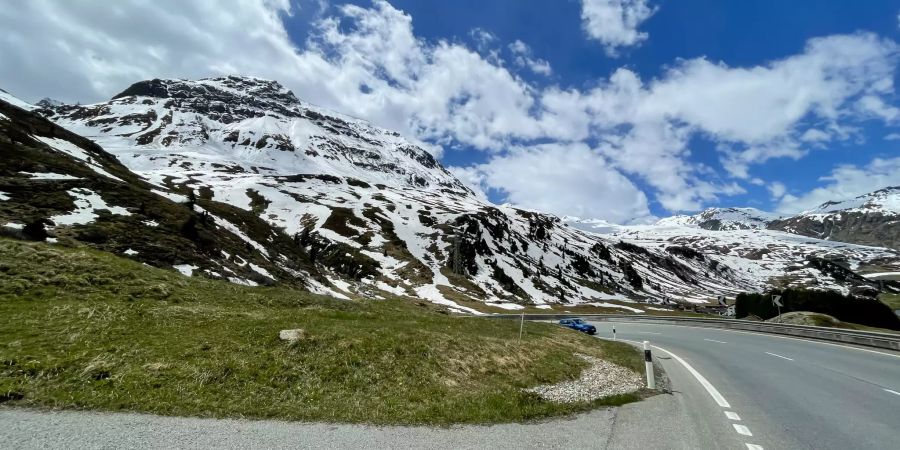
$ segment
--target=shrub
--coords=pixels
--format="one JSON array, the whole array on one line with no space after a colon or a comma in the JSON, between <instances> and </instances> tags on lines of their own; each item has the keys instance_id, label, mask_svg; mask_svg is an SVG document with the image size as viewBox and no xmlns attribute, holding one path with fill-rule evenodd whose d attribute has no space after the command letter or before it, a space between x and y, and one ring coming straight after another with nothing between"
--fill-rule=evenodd
<instances>
[{"instance_id":1,"label":"shrub","mask_svg":"<svg viewBox=\"0 0 900 450\"><path fill-rule=\"evenodd\" d=\"M777 316L778 308L772 304L771 295L781 295L783 306L780 312L804 311L815 312L830 315L842 321L876 327L900 330L900 320L887 305L875 299L860 297L846 296L834 291L817 291L797 289L786 289L782 290L773 290L763 294L757 293L743 293L738 295L736 299L736 317L740 318L753 314L765 320Z\"/></svg>"}]
</instances>

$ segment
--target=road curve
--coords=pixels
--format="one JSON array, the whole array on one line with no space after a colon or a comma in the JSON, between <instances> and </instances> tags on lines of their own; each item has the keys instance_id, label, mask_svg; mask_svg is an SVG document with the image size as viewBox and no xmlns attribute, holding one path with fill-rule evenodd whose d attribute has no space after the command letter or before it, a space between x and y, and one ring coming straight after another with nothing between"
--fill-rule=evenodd
<instances>
[{"instance_id":1,"label":"road curve","mask_svg":"<svg viewBox=\"0 0 900 450\"><path fill-rule=\"evenodd\" d=\"M593 322L598 331L597 337L611 338L615 326L617 339L651 342L657 362L661 363L672 380L672 388L687 398L693 427L716 440L716 446L755 449L879 449L896 448L900 435L900 354L758 333L641 322ZM705 379L726 403L726 408L679 361L679 357ZM668 350L674 357L661 350Z\"/></svg>"},{"instance_id":2,"label":"road curve","mask_svg":"<svg viewBox=\"0 0 900 450\"><path fill-rule=\"evenodd\" d=\"M472 449L497 448L680 449L892 449L900 439L900 355L762 334L660 324L595 322L599 337L611 338L614 325L619 339L653 342L655 360L665 368L673 392L616 408L604 408L571 417L536 423L483 426L423 427L381 427L347 424L328 424L165 417L128 413L52 412L0 407L0 448L383 448Z\"/></svg>"}]
</instances>

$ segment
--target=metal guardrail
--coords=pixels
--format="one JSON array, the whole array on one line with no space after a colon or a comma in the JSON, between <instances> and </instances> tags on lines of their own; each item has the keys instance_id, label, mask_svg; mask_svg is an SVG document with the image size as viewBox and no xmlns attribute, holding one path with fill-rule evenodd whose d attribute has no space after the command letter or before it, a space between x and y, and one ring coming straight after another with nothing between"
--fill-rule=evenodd
<instances>
[{"instance_id":1,"label":"metal guardrail","mask_svg":"<svg viewBox=\"0 0 900 450\"><path fill-rule=\"evenodd\" d=\"M604 321L626 321L657 322L758 332L801 337L873 347L900 351L900 334L896 334L800 325L794 325L732 319L701 318L693 317L614 314L525 314L525 320L556 320L566 318L581 318ZM496 314L483 317L506 319L520 319L522 314Z\"/></svg>"}]
</instances>

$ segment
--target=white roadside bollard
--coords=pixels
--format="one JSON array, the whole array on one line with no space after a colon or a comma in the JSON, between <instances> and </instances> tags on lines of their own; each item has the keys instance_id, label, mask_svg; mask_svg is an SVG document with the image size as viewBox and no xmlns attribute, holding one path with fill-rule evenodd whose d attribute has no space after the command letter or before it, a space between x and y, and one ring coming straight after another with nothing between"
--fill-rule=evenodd
<instances>
[{"instance_id":1,"label":"white roadside bollard","mask_svg":"<svg viewBox=\"0 0 900 450\"><path fill-rule=\"evenodd\" d=\"M653 368L651 350L650 351L649 341L643 341L644 356L647 382L647 389L655 389L655 380Z\"/></svg>"},{"instance_id":2,"label":"white roadside bollard","mask_svg":"<svg viewBox=\"0 0 900 450\"><path fill-rule=\"evenodd\" d=\"M617 340L616 335L616 330L614 325L612 329L613 339L614 341Z\"/></svg>"}]
</instances>

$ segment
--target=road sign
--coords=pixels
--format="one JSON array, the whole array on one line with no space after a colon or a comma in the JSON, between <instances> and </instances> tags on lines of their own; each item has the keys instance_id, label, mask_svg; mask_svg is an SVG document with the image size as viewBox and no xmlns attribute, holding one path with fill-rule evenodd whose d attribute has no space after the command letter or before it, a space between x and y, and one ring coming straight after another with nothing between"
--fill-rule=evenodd
<instances>
[{"instance_id":1,"label":"road sign","mask_svg":"<svg viewBox=\"0 0 900 450\"><path fill-rule=\"evenodd\" d=\"M778 307L782 307L784 306L782 302L781 301L781 295L773 295L772 298L773 305Z\"/></svg>"}]
</instances>

